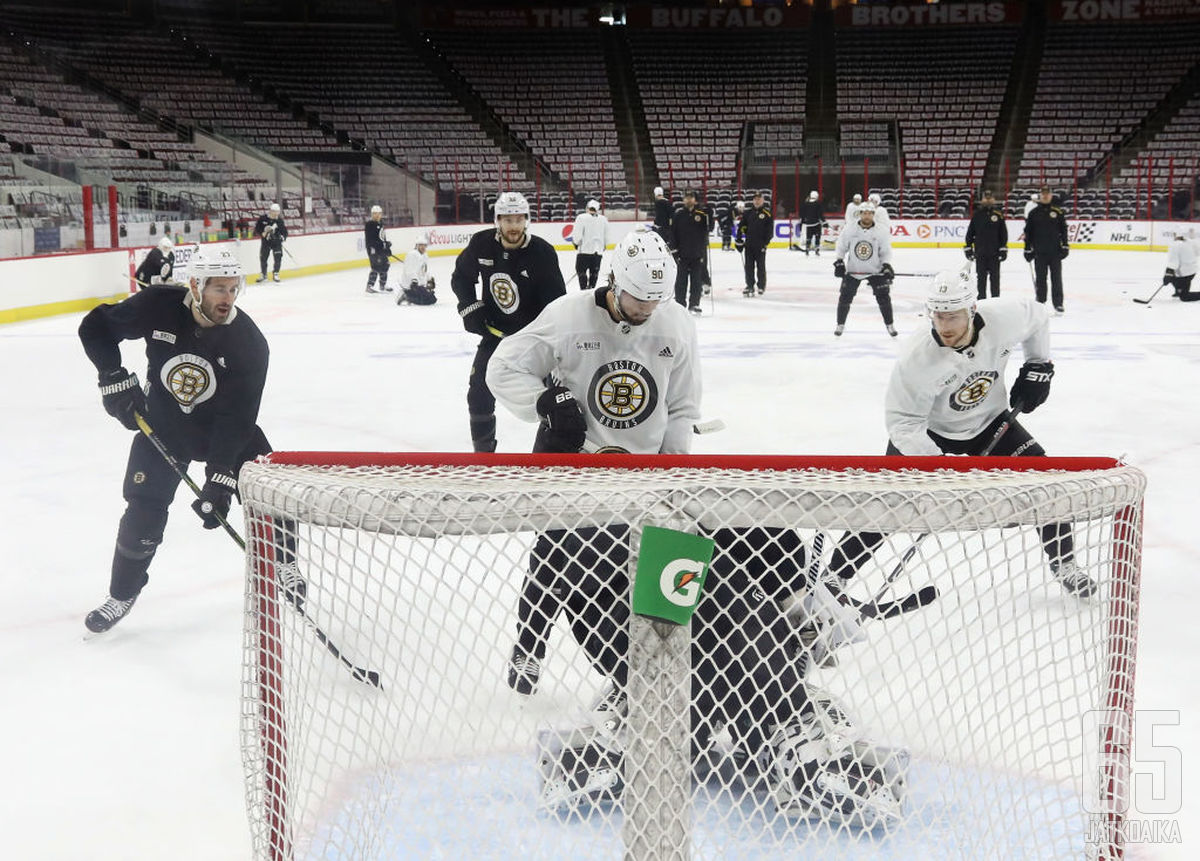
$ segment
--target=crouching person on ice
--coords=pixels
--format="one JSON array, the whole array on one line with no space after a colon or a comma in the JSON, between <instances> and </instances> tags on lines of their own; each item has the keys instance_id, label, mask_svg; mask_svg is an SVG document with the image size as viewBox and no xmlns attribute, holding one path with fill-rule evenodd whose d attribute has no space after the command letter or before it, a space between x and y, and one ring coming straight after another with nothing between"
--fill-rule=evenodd
<instances>
[{"instance_id":1,"label":"crouching person on ice","mask_svg":"<svg viewBox=\"0 0 1200 861\"><path fill-rule=\"evenodd\" d=\"M810 653L785 609L784 597L802 591L807 567L803 543L792 529L758 527L715 530L712 535L716 548L702 599L692 621L692 749L698 771L729 767L749 786L764 782L780 811L868 828L895 822L900 813L905 756L861 741L834 701L804 681ZM554 301L528 326L502 341L488 366L487 383L499 401L520 418L539 423L535 452L620 451L638 454L689 453L693 427L700 417L700 376L694 325L682 307L671 301L675 272L671 254L657 233L634 232L617 243L608 282L593 292L572 294ZM505 676L516 693L531 697L537 691L551 626L562 611L574 637L607 684L589 725L541 743L542 803L549 808L572 808L619 799L623 789L629 613L629 525L613 522L602 526L548 530L537 537L519 604L516 640Z\"/></svg>"},{"instance_id":2,"label":"crouching person on ice","mask_svg":"<svg viewBox=\"0 0 1200 861\"><path fill-rule=\"evenodd\" d=\"M86 315L78 330L85 352L97 370L104 409L134 433L122 488L127 507L119 523L107 600L86 616L85 625L93 634L106 632L128 614L149 578L149 567L163 538L169 508L181 479L176 469L186 470L191 460L204 461L206 481L193 507L206 529L218 528L228 514L242 464L272 450L256 422L268 366L268 343L252 319L235 306L244 284L242 267L232 249L205 249L192 258L187 286L164 286L134 294L118 304L98 306ZM144 340L148 366L147 383L144 391L136 375L122 367L120 341ZM288 579L293 594L304 591L286 547L278 576ZM151 432L167 453L157 451Z\"/></svg>"},{"instance_id":3,"label":"crouching person on ice","mask_svg":"<svg viewBox=\"0 0 1200 861\"><path fill-rule=\"evenodd\" d=\"M417 237L413 249L405 254L401 290L397 295L397 304L430 305L436 303L435 280L428 272L428 257L426 252L429 243L428 234L422 234Z\"/></svg>"}]
</instances>

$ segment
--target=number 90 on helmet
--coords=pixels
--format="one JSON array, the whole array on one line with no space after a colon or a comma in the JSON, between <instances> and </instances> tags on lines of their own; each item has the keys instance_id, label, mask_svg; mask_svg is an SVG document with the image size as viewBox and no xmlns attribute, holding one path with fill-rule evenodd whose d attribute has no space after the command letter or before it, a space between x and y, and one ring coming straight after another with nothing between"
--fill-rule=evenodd
<instances>
[{"instance_id":1,"label":"number 90 on helmet","mask_svg":"<svg viewBox=\"0 0 1200 861\"><path fill-rule=\"evenodd\" d=\"M614 293L619 297L623 292L640 301L662 301L674 295L676 264L663 239L656 233L649 231L635 231L625 235L614 248L612 269Z\"/></svg>"},{"instance_id":2,"label":"number 90 on helmet","mask_svg":"<svg viewBox=\"0 0 1200 861\"><path fill-rule=\"evenodd\" d=\"M935 313L949 313L965 309L974 314L977 301L977 287L971 282L969 270L960 270L949 269L938 272L930 283L926 298L926 308L931 315Z\"/></svg>"}]
</instances>

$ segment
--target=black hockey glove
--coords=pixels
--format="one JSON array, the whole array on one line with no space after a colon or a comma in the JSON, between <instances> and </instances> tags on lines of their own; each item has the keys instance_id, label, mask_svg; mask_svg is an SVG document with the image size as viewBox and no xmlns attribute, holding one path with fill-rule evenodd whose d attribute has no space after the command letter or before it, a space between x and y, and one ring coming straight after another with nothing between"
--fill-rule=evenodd
<instances>
[{"instance_id":1,"label":"black hockey glove","mask_svg":"<svg viewBox=\"0 0 1200 861\"><path fill-rule=\"evenodd\" d=\"M192 503L192 508L202 520L205 529L214 529L221 525L219 519L225 519L228 514L232 496L237 486L236 479L231 471L221 468L213 468L202 489L200 497Z\"/></svg>"},{"instance_id":2,"label":"black hockey glove","mask_svg":"<svg viewBox=\"0 0 1200 861\"><path fill-rule=\"evenodd\" d=\"M889 284L894 280L895 274L892 266L888 262L881 265L881 275L884 276Z\"/></svg>"},{"instance_id":3,"label":"black hockey glove","mask_svg":"<svg viewBox=\"0 0 1200 861\"><path fill-rule=\"evenodd\" d=\"M1007 259L1008 251L1007 247L1001 247L998 251L998 257L1001 262L1005 261Z\"/></svg>"},{"instance_id":4,"label":"black hockey glove","mask_svg":"<svg viewBox=\"0 0 1200 861\"><path fill-rule=\"evenodd\" d=\"M485 307L483 301L476 301L465 305L460 305L459 312L464 328L468 332L482 336L488 334L487 324L485 316Z\"/></svg>"},{"instance_id":5,"label":"black hockey glove","mask_svg":"<svg viewBox=\"0 0 1200 861\"><path fill-rule=\"evenodd\" d=\"M392 244L390 241L386 241L382 244L384 244L385 254L390 257L392 253Z\"/></svg>"},{"instance_id":6,"label":"black hockey glove","mask_svg":"<svg viewBox=\"0 0 1200 861\"><path fill-rule=\"evenodd\" d=\"M1066 259L1069 254L1069 246L1064 244L1065 245L1060 246L1060 259Z\"/></svg>"},{"instance_id":7,"label":"black hockey glove","mask_svg":"<svg viewBox=\"0 0 1200 861\"><path fill-rule=\"evenodd\" d=\"M965 256L967 260L972 261L975 259L975 252L973 246L969 245L965 245L963 250Z\"/></svg>"},{"instance_id":8,"label":"black hockey glove","mask_svg":"<svg viewBox=\"0 0 1200 861\"><path fill-rule=\"evenodd\" d=\"M134 416L135 412L144 415L146 411L145 395L139 384L138 377L122 367L112 371L101 372L99 376L99 385L104 408L109 415L117 419L126 428L133 431L139 430Z\"/></svg>"},{"instance_id":9,"label":"black hockey glove","mask_svg":"<svg viewBox=\"0 0 1200 861\"><path fill-rule=\"evenodd\" d=\"M1033 261L1035 254L1033 249L1029 247L1026 247L1023 253L1025 260L1030 262Z\"/></svg>"},{"instance_id":10,"label":"black hockey glove","mask_svg":"<svg viewBox=\"0 0 1200 861\"><path fill-rule=\"evenodd\" d=\"M744 251L745 247L745 240L740 238L734 240L735 249L740 253Z\"/></svg>"},{"instance_id":11,"label":"black hockey glove","mask_svg":"<svg viewBox=\"0 0 1200 861\"><path fill-rule=\"evenodd\" d=\"M541 419L541 430L539 434L540 450L551 452L574 453L579 451L584 444L586 432L586 421L581 408L568 388L561 386L555 386L546 389L539 397L536 404L536 410Z\"/></svg>"},{"instance_id":12,"label":"black hockey glove","mask_svg":"<svg viewBox=\"0 0 1200 861\"><path fill-rule=\"evenodd\" d=\"M1163 286L1170 284L1173 280L1175 276L1175 271L1171 268L1167 268L1164 273L1162 281Z\"/></svg>"},{"instance_id":13,"label":"black hockey glove","mask_svg":"<svg viewBox=\"0 0 1200 861\"><path fill-rule=\"evenodd\" d=\"M834 276L840 279L844 277L846 273L846 267L844 262L841 258L834 261Z\"/></svg>"},{"instance_id":14,"label":"black hockey glove","mask_svg":"<svg viewBox=\"0 0 1200 861\"><path fill-rule=\"evenodd\" d=\"M1023 364L1010 392L1009 403L1014 407L1019 403L1023 412L1032 412L1047 399L1054 370L1052 362L1027 362Z\"/></svg>"}]
</instances>

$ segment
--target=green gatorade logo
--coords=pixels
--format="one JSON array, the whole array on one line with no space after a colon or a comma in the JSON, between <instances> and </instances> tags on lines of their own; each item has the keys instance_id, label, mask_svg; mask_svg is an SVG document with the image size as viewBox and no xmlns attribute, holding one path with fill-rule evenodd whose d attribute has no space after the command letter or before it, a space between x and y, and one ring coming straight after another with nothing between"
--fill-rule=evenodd
<instances>
[{"instance_id":1,"label":"green gatorade logo","mask_svg":"<svg viewBox=\"0 0 1200 861\"><path fill-rule=\"evenodd\" d=\"M646 525L643 529L636 570L632 606L634 613L684 625L688 623L699 600L714 548L714 542L710 539L683 532Z\"/></svg>"}]
</instances>

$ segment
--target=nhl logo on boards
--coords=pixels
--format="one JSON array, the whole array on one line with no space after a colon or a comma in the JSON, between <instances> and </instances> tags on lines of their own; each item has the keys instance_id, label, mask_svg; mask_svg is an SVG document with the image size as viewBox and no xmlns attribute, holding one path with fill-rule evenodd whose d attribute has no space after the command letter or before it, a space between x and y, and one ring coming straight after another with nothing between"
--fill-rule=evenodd
<instances>
[{"instance_id":1,"label":"nhl logo on boards","mask_svg":"<svg viewBox=\"0 0 1200 861\"><path fill-rule=\"evenodd\" d=\"M497 272L492 274L489 279L489 290L499 310L507 314L512 314L518 309L520 297L508 275L504 273Z\"/></svg>"},{"instance_id":2,"label":"nhl logo on boards","mask_svg":"<svg viewBox=\"0 0 1200 861\"><path fill-rule=\"evenodd\" d=\"M980 371L968 376L950 398L950 407L956 411L963 412L974 408L984 401L990 392L998 376L995 370L989 371Z\"/></svg>"},{"instance_id":3,"label":"nhl logo on boards","mask_svg":"<svg viewBox=\"0 0 1200 861\"><path fill-rule=\"evenodd\" d=\"M630 360L619 360L606 363L596 371L589 386L588 407L594 418L603 426L618 429L626 429L640 424L653 412L657 402L658 395L656 382L647 369L638 362Z\"/></svg>"}]
</instances>

